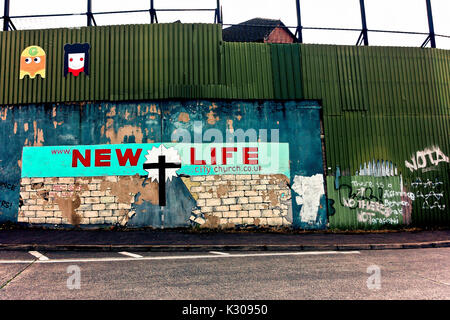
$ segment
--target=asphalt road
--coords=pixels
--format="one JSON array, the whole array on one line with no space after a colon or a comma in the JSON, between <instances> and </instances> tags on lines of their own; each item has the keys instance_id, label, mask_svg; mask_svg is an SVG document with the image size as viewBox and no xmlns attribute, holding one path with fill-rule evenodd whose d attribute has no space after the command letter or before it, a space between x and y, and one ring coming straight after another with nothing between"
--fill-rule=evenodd
<instances>
[{"instance_id":1,"label":"asphalt road","mask_svg":"<svg viewBox=\"0 0 450 320\"><path fill-rule=\"evenodd\" d=\"M259 252L161 253L149 252L145 253L85 252L32 252L0 251L0 299L134 299L196 300L201 299L237 300L258 299L265 300L332 299L450 299L450 248L432 248L428 249L386 250L367 250L342 253L338 252ZM380 276L377 281L377 267Z\"/></svg>"}]
</instances>

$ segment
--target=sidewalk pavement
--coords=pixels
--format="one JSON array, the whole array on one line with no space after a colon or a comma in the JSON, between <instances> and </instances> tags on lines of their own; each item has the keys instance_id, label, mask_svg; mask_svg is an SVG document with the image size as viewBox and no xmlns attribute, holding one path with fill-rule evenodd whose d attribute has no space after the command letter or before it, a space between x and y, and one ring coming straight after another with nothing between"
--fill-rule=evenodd
<instances>
[{"instance_id":1,"label":"sidewalk pavement","mask_svg":"<svg viewBox=\"0 0 450 320\"><path fill-rule=\"evenodd\" d=\"M348 233L316 232L289 232L235 231L202 231L196 232L186 229L156 230L152 229L119 231L115 230L78 230L30 229L7 229L0 231L0 250L35 250L50 251L67 250L90 251L203 251L215 250L228 251L234 250L238 251L258 251L341 250L367 250L450 247L450 230L420 231L399 231Z\"/></svg>"}]
</instances>

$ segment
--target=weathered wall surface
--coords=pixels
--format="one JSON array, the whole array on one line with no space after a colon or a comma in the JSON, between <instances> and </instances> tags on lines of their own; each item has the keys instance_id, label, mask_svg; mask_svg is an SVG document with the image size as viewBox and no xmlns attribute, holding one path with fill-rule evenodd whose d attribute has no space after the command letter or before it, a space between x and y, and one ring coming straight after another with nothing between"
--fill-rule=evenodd
<instances>
[{"instance_id":1,"label":"weathered wall surface","mask_svg":"<svg viewBox=\"0 0 450 320\"><path fill-rule=\"evenodd\" d=\"M415 196L400 201L410 202L410 223L419 226L449 226L450 186L450 130L450 51L424 48L373 47L295 44L228 43L221 41L221 26L197 24L155 24L145 25L90 27L73 29L27 30L0 33L0 135L11 144L2 147L0 170L0 220L15 219L18 207L21 146L27 145L75 145L109 143L173 141L172 134L177 129L195 132L217 127L218 131L208 133L208 138L223 135L225 128L280 128L280 141L290 141L292 160L291 188L293 224L300 227L335 225L334 209L341 228L356 228L355 212L346 207L330 206L329 202L340 203L339 194L332 193L338 176L347 177L349 185L360 175L376 178L391 177L399 178L402 193ZM283 113L290 100L305 100L319 101L323 109L323 123L325 171L317 167L314 159L321 157L316 148L291 147L312 129L297 130L316 123L316 110L302 111L306 117L298 117L296 112ZM64 44L78 42L90 43L90 74L75 77L63 75ZM40 46L46 53L46 77L19 79L21 51L31 45ZM144 202L141 208L146 215L136 214L128 225L184 225L186 217L168 216L161 210ZM186 191L186 201L180 204L186 213L196 200ZM92 104L85 101L125 101L114 110L111 103ZM241 102L246 99L264 99L259 108ZM328 182L322 190L316 175L324 173ZM231 102L214 104L196 100L235 99ZM171 103L140 104L139 101L159 101L171 98ZM176 179L167 185L185 186L181 180ZM168 188L167 198L179 196ZM176 99L195 99L195 103L180 102ZM178 210L171 201L166 210ZM296 139L281 136L294 132ZM317 216L309 209L318 207ZM137 101L126 107L126 101ZM327 220L326 207L331 218ZM194 122L201 121L201 128Z\"/></svg>"},{"instance_id":2,"label":"weathered wall surface","mask_svg":"<svg viewBox=\"0 0 450 320\"><path fill-rule=\"evenodd\" d=\"M22 178L20 196L24 205L19 206L18 222L34 224L50 224L54 225L69 224L75 225L92 224L118 224L124 226L134 214L132 207L136 195L143 190L141 186L142 182L137 177L126 177L108 176L106 177L83 178L75 177L53 178ZM154 185L150 185L147 190L154 191ZM125 184L127 188L123 189L117 188Z\"/></svg>"},{"instance_id":3,"label":"weathered wall surface","mask_svg":"<svg viewBox=\"0 0 450 320\"><path fill-rule=\"evenodd\" d=\"M221 176L199 176L189 178L189 190L197 202L198 209L193 210L193 214L190 219L204 226L214 227L221 226L232 227L236 225L279 226L292 226L292 218L291 195L288 178L282 175L225 175Z\"/></svg>"},{"instance_id":4,"label":"weathered wall surface","mask_svg":"<svg viewBox=\"0 0 450 320\"><path fill-rule=\"evenodd\" d=\"M327 177L328 197L333 200L330 204L330 228L345 228L350 226L355 229L377 229L384 225L394 225L401 226L411 223L411 217L412 203L410 199L411 195L403 191L401 177L399 176L376 177L370 176L346 176L338 177Z\"/></svg>"},{"instance_id":5,"label":"weathered wall surface","mask_svg":"<svg viewBox=\"0 0 450 320\"><path fill-rule=\"evenodd\" d=\"M1 138L10 142L1 154L2 169L0 175L3 182L5 206L0 211L0 219L33 224L72 225L121 225L129 227L151 226L156 227L180 227L194 225L206 227L231 227L241 225L283 226L309 228L325 228L327 223L323 176L322 145L320 135L320 108L315 102L187 101L167 101L163 102L80 104L67 105L2 107ZM205 172L192 176L181 174L166 182L166 206L159 206L158 183L142 175L68 176L67 172L55 173L51 165L33 162L33 157L22 158L22 147L32 147L30 152L51 146L48 150L55 163L67 156L72 157L70 146L92 146L156 144L160 142L208 144L212 142L267 143L285 143L288 147L286 171L273 174L233 174L225 171L213 176ZM25 172L37 170L41 176L23 176ZM270 159L272 155L266 154L264 159ZM264 166L262 155L259 164ZM92 162L97 164L93 153Z\"/></svg>"}]
</instances>

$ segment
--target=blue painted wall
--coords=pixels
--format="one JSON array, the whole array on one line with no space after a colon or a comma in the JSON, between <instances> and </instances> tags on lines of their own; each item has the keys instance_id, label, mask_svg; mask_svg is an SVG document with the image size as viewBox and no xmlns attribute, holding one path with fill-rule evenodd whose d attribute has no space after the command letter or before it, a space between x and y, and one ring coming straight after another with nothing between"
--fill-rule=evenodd
<instances>
[{"instance_id":1,"label":"blue painted wall","mask_svg":"<svg viewBox=\"0 0 450 320\"><path fill-rule=\"evenodd\" d=\"M192 142L212 142L215 140L207 135L227 137L227 129L233 133L240 129L246 132L253 129L257 131L257 140L271 142L289 142L291 186L296 175L309 176L323 173L322 147L320 137L320 107L317 103L308 101L301 102L247 101L196 101L165 101L122 103L99 103L77 104L33 105L0 108L0 139L5 142L0 147L0 222L17 220L20 187L21 157L23 146L41 146L82 145L118 143L175 142L176 133L189 133ZM173 227L188 226L190 213L196 203L180 178L174 178L167 186L167 206L163 209L148 202L136 206L136 213L128 223L129 227L151 226L158 227ZM312 228L324 228L326 221L326 207L323 202L314 225L305 225L300 222L299 214L301 207L295 202L295 193L292 191L293 217L293 227ZM183 141L180 136L176 141Z\"/></svg>"}]
</instances>

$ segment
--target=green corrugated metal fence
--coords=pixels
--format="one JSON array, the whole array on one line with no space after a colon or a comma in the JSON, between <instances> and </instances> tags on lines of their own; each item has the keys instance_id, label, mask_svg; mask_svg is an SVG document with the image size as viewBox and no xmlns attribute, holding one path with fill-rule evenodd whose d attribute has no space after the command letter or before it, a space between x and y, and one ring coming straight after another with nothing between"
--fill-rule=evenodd
<instances>
[{"instance_id":1,"label":"green corrugated metal fence","mask_svg":"<svg viewBox=\"0 0 450 320\"><path fill-rule=\"evenodd\" d=\"M31 103L107 100L158 99L170 97L172 86L199 86L219 83L221 30L219 25L193 24L154 24L150 25L109 26L101 27L87 27L75 29L58 29L0 32L1 49L0 54L0 105ZM81 43L86 42L90 43L90 76L85 76L82 72L79 77L63 76L63 46L67 43ZM19 81L19 61L22 50L30 45L37 45L43 48L47 57L47 72L45 80L38 77L34 79L25 78Z\"/></svg>"},{"instance_id":2,"label":"green corrugated metal fence","mask_svg":"<svg viewBox=\"0 0 450 320\"><path fill-rule=\"evenodd\" d=\"M306 99L319 100L323 107L326 155L328 175L334 175L338 166L344 175L354 175L361 165L377 160L391 161L403 177L403 185L409 189L416 179L440 179L445 186L443 204L449 209L449 163L441 163L427 172L419 171L412 172L404 165L418 151L437 145L448 157L450 152L450 51L440 49L288 44L222 43L220 24L163 24L93 27L45 30L0 32L0 105L58 102L135 100L150 100L176 98L203 99ZM89 42L91 46L90 76L63 77L63 45L76 42ZM40 45L47 53L47 74L45 79L40 78L19 80L19 60L22 50L29 45ZM441 223L450 224L450 215L438 209L427 209L417 204L412 211L413 222L420 224Z\"/></svg>"}]
</instances>

